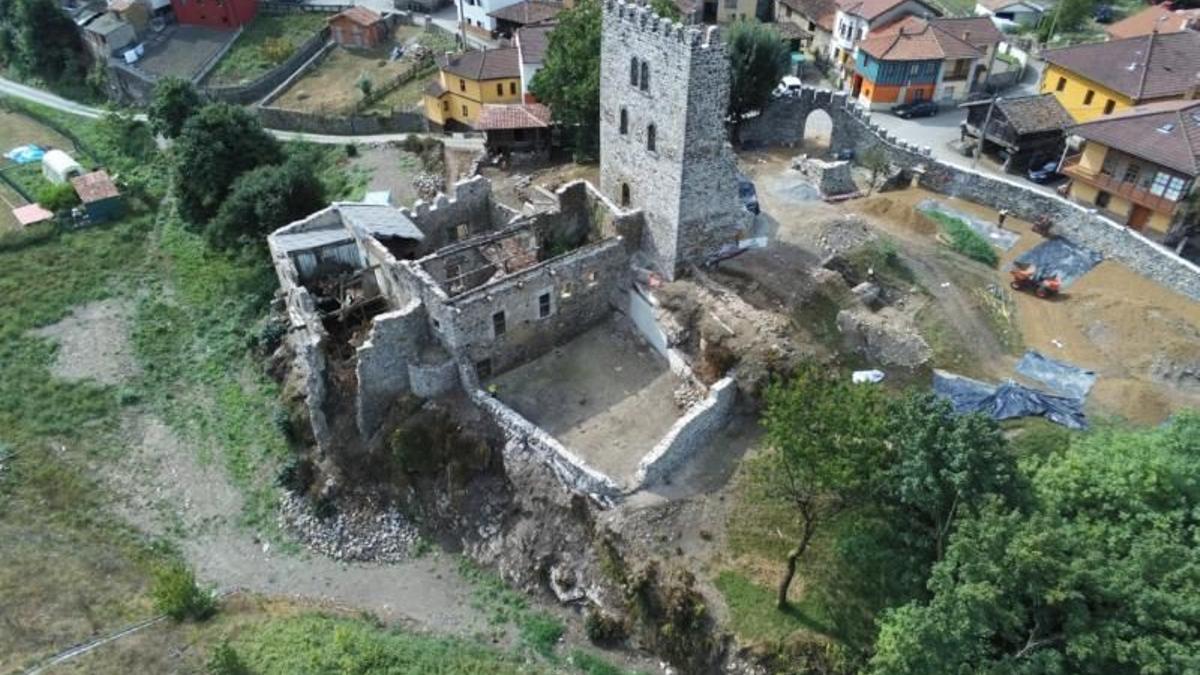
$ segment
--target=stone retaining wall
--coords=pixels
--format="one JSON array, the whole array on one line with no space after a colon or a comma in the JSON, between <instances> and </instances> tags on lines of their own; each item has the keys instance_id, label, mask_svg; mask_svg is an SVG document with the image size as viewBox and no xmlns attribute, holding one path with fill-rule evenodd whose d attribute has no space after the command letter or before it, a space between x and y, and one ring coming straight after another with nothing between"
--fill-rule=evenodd
<instances>
[{"instance_id":1,"label":"stone retaining wall","mask_svg":"<svg viewBox=\"0 0 1200 675\"><path fill-rule=\"evenodd\" d=\"M717 432L726 425L732 412L737 393L736 381L733 376L727 376L713 385L704 401L694 406L672 426L668 432L640 462L636 477L639 489L661 481L710 443Z\"/></svg>"},{"instance_id":2,"label":"stone retaining wall","mask_svg":"<svg viewBox=\"0 0 1200 675\"><path fill-rule=\"evenodd\" d=\"M330 31L328 27L324 27L302 45L286 60L248 83L222 86L201 84L201 90L211 98L225 102L244 105L254 103L266 97L294 72L320 51L329 40Z\"/></svg>"},{"instance_id":3,"label":"stone retaining wall","mask_svg":"<svg viewBox=\"0 0 1200 675\"><path fill-rule=\"evenodd\" d=\"M376 135L398 133L422 133L427 131L427 124L425 116L418 112L394 112L389 116L359 115L331 116L267 106L255 108L260 121L265 128L277 130L326 135Z\"/></svg>"}]
</instances>

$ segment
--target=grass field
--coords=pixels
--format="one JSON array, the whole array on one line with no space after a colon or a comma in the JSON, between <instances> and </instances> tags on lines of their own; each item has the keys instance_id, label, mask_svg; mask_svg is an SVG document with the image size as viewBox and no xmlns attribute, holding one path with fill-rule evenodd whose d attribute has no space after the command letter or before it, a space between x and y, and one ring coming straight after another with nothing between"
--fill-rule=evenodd
<instances>
[{"instance_id":1,"label":"grass field","mask_svg":"<svg viewBox=\"0 0 1200 675\"><path fill-rule=\"evenodd\" d=\"M314 13L294 13L274 15L260 13L237 39L233 46L221 59L208 79L209 84L230 85L252 80L285 60L325 25L326 15Z\"/></svg>"},{"instance_id":2,"label":"grass field","mask_svg":"<svg viewBox=\"0 0 1200 675\"><path fill-rule=\"evenodd\" d=\"M413 67L410 58L393 61L389 59L390 46L369 50L350 50L338 47L329 52L319 64L300 78L272 104L278 107L327 114L350 114L363 97L359 82L365 79L376 88L382 87Z\"/></svg>"}]
</instances>

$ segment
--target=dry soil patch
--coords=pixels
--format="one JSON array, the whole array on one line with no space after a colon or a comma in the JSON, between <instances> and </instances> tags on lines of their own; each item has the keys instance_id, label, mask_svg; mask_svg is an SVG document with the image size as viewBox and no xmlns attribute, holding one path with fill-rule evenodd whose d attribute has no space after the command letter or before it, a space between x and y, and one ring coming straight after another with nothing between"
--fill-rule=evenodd
<instances>
[{"instance_id":1,"label":"dry soil patch","mask_svg":"<svg viewBox=\"0 0 1200 675\"><path fill-rule=\"evenodd\" d=\"M123 300L109 299L77 307L67 317L55 324L37 329L34 334L57 342L59 347L51 371L55 377L71 381L91 379L105 385L118 385L141 373L129 340L129 326L134 304Z\"/></svg>"}]
</instances>

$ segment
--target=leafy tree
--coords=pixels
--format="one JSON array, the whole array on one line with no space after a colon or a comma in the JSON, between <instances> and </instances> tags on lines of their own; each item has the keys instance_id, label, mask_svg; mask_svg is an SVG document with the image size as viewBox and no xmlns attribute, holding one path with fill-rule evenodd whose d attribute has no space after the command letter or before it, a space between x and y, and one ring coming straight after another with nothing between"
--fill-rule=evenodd
<instances>
[{"instance_id":1,"label":"leafy tree","mask_svg":"<svg viewBox=\"0 0 1200 675\"><path fill-rule=\"evenodd\" d=\"M257 119L243 108L223 103L213 103L203 107L186 121L174 146L176 158L174 181L181 216L196 229L202 229L209 218L216 214L234 181L243 173L260 166L280 163L282 152L277 142L262 129Z\"/></svg>"},{"instance_id":2,"label":"leafy tree","mask_svg":"<svg viewBox=\"0 0 1200 675\"><path fill-rule=\"evenodd\" d=\"M932 546L932 560L940 560L944 554L946 543L960 516L972 514L994 497L1006 503L1016 503L1020 490L1016 461L996 421L980 414L956 415L948 403L929 393L909 394L892 405L887 418L887 431L891 452L881 494L884 506L894 510L893 522L917 549Z\"/></svg>"},{"instance_id":3,"label":"leafy tree","mask_svg":"<svg viewBox=\"0 0 1200 675\"><path fill-rule=\"evenodd\" d=\"M672 0L650 0L650 6L653 11L661 17L670 19L677 22L681 20L682 16L680 9Z\"/></svg>"},{"instance_id":4,"label":"leafy tree","mask_svg":"<svg viewBox=\"0 0 1200 675\"><path fill-rule=\"evenodd\" d=\"M155 85L148 112L148 118L155 133L172 139L179 136L185 123L202 105L202 99L189 81L179 77L164 77Z\"/></svg>"},{"instance_id":5,"label":"leafy tree","mask_svg":"<svg viewBox=\"0 0 1200 675\"><path fill-rule=\"evenodd\" d=\"M995 503L963 521L928 584L934 595L928 603L910 603L885 615L870 671L878 675L943 672L972 673L1180 673L1200 670L1200 549L1196 537L1200 498L1200 416L1192 412L1154 430L1106 430L1075 438L1056 454L1031 460L1033 508L1025 515Z\"/></svg>"},{"instance_id":6,"label":"leafy tree","mask_svg":"<svg viewBox=\"0 0 1200 675\"><path fill-rule=\"evenodd\" d=\"M530 86L532 93L551 108L556 121L571 132L574 154L577 160L591 159L597 156L599 147L601 8L598 0L581 0L572 8L558 14L558 25L550 36L542 68L535 75Z\"/></svg>"},{"instance_id":7,"label":"leafy tree","mask_svg":"<svg viewBox=\"0 0 1200 675\"><path fill-rule=\"evenodd\" d=\"M787 596L800 559L808 549L818 529L843 510L861 504L867 496L878 474L885 447L882 432L883 400L875 388L855 385L809 368L786 384L775 383L766 390L763 421L770 450L756 467L758 482L770 495L793 506L800 525L799 539L787 554L784 573L777 591L777 607L784 608L788 603Z\"/></svg>"},{"instance_id":8,"label":"leafy tree","mask_svg":"<svg viewBox=\"0 0 1200 675\"><path fill-rule=\"evenodd\" d=\"M156 609L177 622L185 619L202 620L209 618L216 610L215 600L212 592L199 586L192 571L180 562L159 567L154 573L151 593Z\"/></svg>"},{"instance_id":9,"label":"leafy tree","mask_svg":"<svg viewBox=\"0 0 1200 675\"><path fill-rule=\"evenodd\" d=\"M736 21L727 29L726 40L731 70L731 82L729 112L736 125L750 112L762 109L768 102L771 92L787 71L789 55L787 47L775 28L755 21Z\"/></svg>"},{"instance_id":10,"label":"leafy tree","mask_svg":"<svg viewBox=\"0 0 1200 675\"><path fill-rule=\"evenodd\" d=\"M1039 26L1038 31L1039 39L1043 42L1049 42L1055 35L1077 30L1083 27L1092 16L1094 11L1095 0L1062 0L1056 7L1054 13Z\"/></svg>"},{"instance_id":11,"label":"leafy tree","mask_svg":"<svg viewBox=\"0 0 1200 675\"><path fill-rule=\"evenodd\" d=\"M12 68L19 76L39 78L49 84L80 84L86 77L90 60L77 27L54 0L5 0L0 6L0 60Z\"/></svg>"},{"instance_id":12,"label":"leafy tree","mask_svg":"<svg viewBox=\"0 0 1200 675\"><path fill-rule=\"evenodd\" d=\"M228 248L236 245L260 243L265 235L278 228L322 208L327 204L322 184L307 165L296 161L290 161L282 165L269 165L250 170L237 178L217 214L204 229L205 236L213 246Z\"/></svg>"}]
</instances>

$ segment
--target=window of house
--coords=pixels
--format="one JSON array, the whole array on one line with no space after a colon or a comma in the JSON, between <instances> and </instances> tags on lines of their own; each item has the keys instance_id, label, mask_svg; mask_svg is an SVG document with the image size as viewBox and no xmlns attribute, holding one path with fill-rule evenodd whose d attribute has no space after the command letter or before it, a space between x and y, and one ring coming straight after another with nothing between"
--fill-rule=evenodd
<instances>
[{"instance_id":1,"label":"window of house","mask_svg":"<svg viewBox=\"0 0 1200 675\"><path fill-rule=\"evenodd\" d=\"M598 274L595 270L585 273L585 279L588 285L589 286L593 286L598 283Z\"/></svg>"},{"instance_id":2,"label":"window of house","mask_svg":"<svg viewBox=\"0 0 1200 675\"><path fill-rule=\"evenodd\" d=\"M565 282L561 287L559 295L560 301L567 300L571 298L574 290L573 284L569 282Z\"/></svg>"},{"instance_id":3,"label":"window of house","mask_svg":"<svg viewBox=\"0 0 1200 675\"><path fill-rule=\"evenodd\" d=\"M1085 105L1091 105L1095 94L1094 90L1089 89L1086 93L1082 103Z\"/></svg>"},{"instance_id":4,"label":"window of house","mask_svg":"<svg viewBox=\"0 0 1200 675\"><path fill-rule=\"evenodd\" d=\"M463 106L462 104L462 116L464 117L469 117L468 106L464 104Z\"/></svg>"},{"instance_id":5,"label":"window of house","mask_svg":"<svg viewBox=\"0 0 1200 675\"><path fill-rule=\"evenodd\" d=\"M629 183L621 183L621 189L620 202L623 207L629 206L631 199L631 193Z\"/></svg>"},{"instance_id":6,"label":"window of house","mask_svg":"<svg viewBox=\"0 0 1200 675\"><path fill-rule=\"evenodd\" d=\"M626 135L628 131L628 115L626 109L622 108L619 114L619 133L622 135Z\"/></svg>"},{"instance_id":7,"label":"window of house","mask_svg":"<svg viewBox=\"0 0 1200 675\"><path fill-rule=\"evenodd\" d=\"M1113 112L1115 108L1115 101L1111 99L1108 99L1103 110L1103 114L1107 115Z\"/></svg>"},{"instance_id":8,"label":"window of house","mask_svg":"<svg viewBox=\"0 0 1200 675\"><path fill-rule=\"evenodd\" d=\"M1177 201L1183 193L1183 189L1186 183L1185 179L1163 172L1158 172L1155 176L1150 191L1154 196L1160 196L1173 201Z\"/></svg>"},{"instance_id":9,"label":"window of house","mask_svg":"<svg viewBox=\"0 0 1200 675\"><path fill-rule=\"evenodd\" d=\"M442 105L443 111L448 112L450 104L448 100L443 100Z\"/></svg>"},{"instance_id":10,"label":"window of house","mask_svg":"<svg viewBox=\"0 0 1200 675\"><path fill-rule=\"evenodd\" d=\"M465 80L460 78L459 83L461 92L465 92L466 89L465 84Z\"/></svg>"},{"instance_id":11,"label":"window of house","mask_svg":"<svg viewBox=\"0 0 1200 675\"><path fill-rule=\"evenodd\" d=\"M1067 82L1066 77L1060 77L1058 80L1055 88L1057 92L1064 92Z\"/></svg>"},{"instance_id":12,"label":"window of house","mask_svg":"<svg viewBox=\"0 0 1200 675\"><path fill-rule=\"evenodd\" d=\"M517 86L516 82L510 82L510 95L516 95L517 91Z\"/></svg>"},{"instance_id":13,"label":"window of house","mask_svg":"<svg viewBox=\"0 0 1200 675\"><path fill-rule=\"evenodd\" d=\"M814 22L810 21L808 23L808 29L810 32L815 31L816 26Z\"/></svg>"},{"instance_id":14,"label":"window of house","mask_svg":"<svg viewBox=\"0 0 1200 675\"><path fill-rule=\"evenodd\" d=\"M493 313L492 318L493 337L499 337L504 335L506 331L506 319L505 312L503 310Z\"/></svg>"},{"instance_id":15,"label":"window of house","mask_svg":"<svg viewBox=\"0 0 1200 675\"><path fill-rule=\"evenodd\" d=\"M919 75L921 68L920 64L913 63L910 68L910 75Z\"/></svg>"},{"instance_id":16,"label":"window of house","mask_svg":"<svg viewBox=\"0 0 1200 675\"><path fill-rule=\"evenodd\" d=\"M1097 207L1101 208L1105 208L1109 205L1111 196L1107 191L1099 191L1096 196L1094 202Z\"/></svg>"},{"instance_id":17,"label":"window of house","mask_svg":"<svg viewBox=\"0 0 1200 675\"><path fill-rule=\"evenodd\" d=\"M1100 173L1106 176L1111 176L1116 172L1117 159L1116 155L1110 152L1106 154L1101 166Z\"/></svg>"},{"instance_id":18,"label":"window of house","mask_svg":"<svg viewBox=\"0 0 1200 675\"><path fill-rule=\"evenodd\" d=\"M642 62L641 65L640 90L645 91L649 91L649 82L650 74L647 62Z\"/></svg>"},{"instance_id":19,"label":"window of house","mask_svg":"<svg viewBox=\"0 0 1200 675\"><path fill-rule=\"evenodd\" d=\"M656 151L656 128L654 124L650 124L647 128L646 143L647 150L652 152Z\"/></svg>"},{"instance_id":20,"label":"window of house","mask_svg":"<svg viewBox=\"0 0 1200 675\"><path fill-rule=\"evenodd\" d=\"M551 296L549 292L546 292L539 295L538 302L538 314L539 318L545 318L551 315Z\"/></svg>"},{"instance_id":21,"label":"window of house","mask_svg":"<svg viewBox=\"0 0 1200 675\"><path fill-rule=\"evenodd\" d=\"M496 88L497 92L497 96L503 96L504 92L503 83L497 83Z\"/></svg>"},{"instance_id":22,"label":"window of house","mask_svg":"<svg viewBox=\"0 0 1200 675\"><path fill-rule=\"evenodd\" d=\"M1122 180L1122 181L1128 183L1136 183L1140 172L1140 166L1132 163L1126 167Z\"/></svg>"},{"instance_id":23,"label":"window of house","mask_svg":"<svg viewBox=\"0 0 1200 675\"><path fill-rule=\"evenodd\" d=\"M637 57L632 57L630 64L630 82L631 86L637 87L639 82L639 63Z\"/></svg>"}]
</instances>

